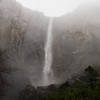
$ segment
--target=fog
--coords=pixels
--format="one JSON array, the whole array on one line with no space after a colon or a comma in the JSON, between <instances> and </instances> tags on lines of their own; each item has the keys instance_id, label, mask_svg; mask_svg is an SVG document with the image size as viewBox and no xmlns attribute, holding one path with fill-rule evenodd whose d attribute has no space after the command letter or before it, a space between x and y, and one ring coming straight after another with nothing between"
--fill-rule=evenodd
<instances>
[{"instance_id":1,"label":"fog","mask_svg":"<svg viewBox=\"0 0 100 100\"><path fill-rule=\"evenodd\" d=\"M23 5L25 7L29 8L33 10L39 11L43 13L44 13L44 15L51 17L58 17L64 15L66 13L72 12L75 8L76 9L77 6L83 2L83 0L75 0L77 1L71 0L16 0Z\"/></svg>"},{"instance_id":2,"label":"fog","mask_svg":"<svg viewBox=\"0 0 100 100\"><path fill-rule=\"evenodd\" d=\"M6 96L5 95L4 100L15 100L15 96L17 100L18 92L22 89L28 84L30 84L36 87L41 85L43 73L44 64L45 60L45 47L49 22L49 17L43 16L45 15L41 12L35 11L28 8L23 7L20 3L16 2L16 0L1 0L0 3L0 50L4 52L4 56L6 67L10 68L11 69L11 73L6 75L7 82L11 84L10 90L8 86ZM55 81L55 84L60 84L66 81L66 80L70 80L75 76L81 74L84 69L89 65L100 66L100 49L99 45L100 41L100 1L98 0L85 0L84 2L80 0L76 0L82 2L73 12L67 13L62 16L54 18L53 22L52 33L53 40L52 43L52 66L51 66L53 74L53 77Z\"/></svg>"}]
</instances>

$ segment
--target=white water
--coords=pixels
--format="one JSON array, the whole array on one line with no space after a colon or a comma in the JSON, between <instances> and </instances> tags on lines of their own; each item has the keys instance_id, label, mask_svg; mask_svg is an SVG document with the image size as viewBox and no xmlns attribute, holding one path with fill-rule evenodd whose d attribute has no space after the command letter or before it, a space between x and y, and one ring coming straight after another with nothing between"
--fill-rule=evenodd
<instances>
[{"instance_id":1,"label":"white water","mask_svg":"<svg viewBox=\"0 0 100 100\"><path fill-rule=\"evenodd\" d=\"M52 68L52 44L53 38L52 34L53 22L53 18L51 18L49 22L47 34L47 38L45 46L45 61L43 71L43 85L46 86L52 84L53 84L54 80L53 79L53 72L51 66Z\"/></svg>"}]
</instances>

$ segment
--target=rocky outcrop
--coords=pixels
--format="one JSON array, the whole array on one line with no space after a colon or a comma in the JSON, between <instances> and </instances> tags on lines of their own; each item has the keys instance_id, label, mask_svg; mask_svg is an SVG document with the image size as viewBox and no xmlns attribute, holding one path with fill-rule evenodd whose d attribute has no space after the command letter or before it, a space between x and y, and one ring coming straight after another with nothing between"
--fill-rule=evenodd
<instances>
[{"instance_id":1,"label":"rocky outcrop","mask_svg":"<svg viewBox=\"0 0 100 100\"><path fill-rule=\"evenodd\" d=\"M71 78L71 76L76 75L76 74L81 72L86 66L91 65L100 65L100 63L98 59L100 59L100 55L99 57L100 51L99 43L100 41L100 27L99 29L100 23L99 19L100 15L100 4L96 2L92 2L90 3L86 3L80 6L74 12L61 17L55 19L53 27L53 34L54 38L53 43L53 65L52 67L54 71L55 76L54 74L56 80L58 80L58 82L64 81Z\"/></svg>"},{"instance_id":2,"label":"rocky outcrop","mask_svg":"<svg viewBox=\"0 0 100 100\"><path fill-rule=\"evenodd\" d=\"M7 64L10 68L14 70L14 71L7 76L8 83L11 84L10 90L8 86L8 90L4 99L7 100L13 100L16 98L17 100L17 94L26 84L30 83L34 85L38 85L39 81L41 80L42 74L42 70L44 62L44 52L45 38L47 30L48 22L48 18L44 17L44 16L42 13L30 10L30 9L25 8L20 4L14 0L1 0L0 3L0 48L1 50L6 52L5 57L4 57Z\"/></svg>"}]
</instances>

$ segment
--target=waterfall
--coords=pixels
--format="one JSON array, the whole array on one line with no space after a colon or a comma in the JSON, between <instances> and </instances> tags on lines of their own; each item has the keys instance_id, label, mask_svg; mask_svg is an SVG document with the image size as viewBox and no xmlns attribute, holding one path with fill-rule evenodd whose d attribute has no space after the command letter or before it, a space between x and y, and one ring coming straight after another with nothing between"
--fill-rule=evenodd
<instances>
[{"instance_id":1,"label":"waterfall","mask_svg":"<svg viewBox=\"0 0 100 100\"><path fill-rule=\"evenodd\" d=\"M45 49L45 61L43 71L43 85L46 86L52 84L53 84L54 80L53 79L53 72L51 66L52 68L52 43L53 39L52 32L53 22L53 18L50 18L48 26L47 36L46 40Z\"/></svg>"}]
</instances>

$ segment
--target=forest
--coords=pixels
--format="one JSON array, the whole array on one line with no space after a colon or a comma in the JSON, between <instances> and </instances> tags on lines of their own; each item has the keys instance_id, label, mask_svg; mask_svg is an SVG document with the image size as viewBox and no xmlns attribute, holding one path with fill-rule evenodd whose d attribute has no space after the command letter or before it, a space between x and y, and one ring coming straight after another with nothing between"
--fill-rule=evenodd
<instances>
[{"instance_id":1,"label":"forest","mask_svg":"<svg viewBox=\"0 0 100 100\"><path fill-rule=\"evenodd\" d=\"M84 74L77 78L72 82L68 82L68 81L63 84L59 85L60 86L52 85L51 85L47 87L40 87L40 90L39 88L35 89L35 88L29 85L25 87L25 89L23 90L19 96L19 100L100 100L100 73L98 73L98 71L91 66L89 66L84 70Z\"/></svg>"}]
</instances>

